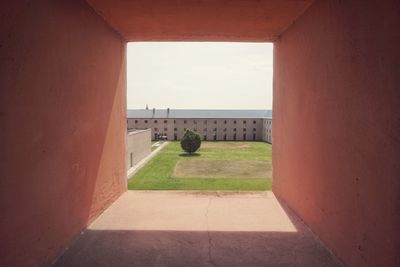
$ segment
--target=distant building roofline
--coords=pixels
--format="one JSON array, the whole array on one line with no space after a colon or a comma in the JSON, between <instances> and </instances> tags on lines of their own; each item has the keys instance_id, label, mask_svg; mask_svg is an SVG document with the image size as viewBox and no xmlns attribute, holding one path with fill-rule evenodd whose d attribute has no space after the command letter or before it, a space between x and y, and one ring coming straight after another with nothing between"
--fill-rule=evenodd
<instances>
[{"instance_id":1,"label":"distant building roofline","mask_svg":"<svg viewBox=\"0 0 400 267\"><path fill-rule=\"evenodd\" d=\"M163 119L161 118L180 119L190 118L203 119L211 119L232 118L243 119L247 118L272 119L272 110L262 109L155 109L151 110L141 109L127 109L127 118L137 118L141 119L150 118L148 119L155 118Z\"/></svg>"}]
</instances>

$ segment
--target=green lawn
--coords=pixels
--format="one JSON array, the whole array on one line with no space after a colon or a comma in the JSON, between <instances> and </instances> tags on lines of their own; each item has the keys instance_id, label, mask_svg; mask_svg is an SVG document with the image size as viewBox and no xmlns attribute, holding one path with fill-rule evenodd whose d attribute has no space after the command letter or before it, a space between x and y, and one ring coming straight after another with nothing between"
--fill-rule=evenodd
<instances>
[{"instance_id":1,"label":"green lawn","mask_svg":"<svg viewBox=\"0 0 400 267\"><path fill-rule=\"evenodd\" d=\"M271 190L271 160L272 156L271 145L263 142L203 142L201 147L196 155L191 156L187 156L182 150L179 142L171 142L145 166L136 173L128 182L128 188L131 190L232 190L236 191ZM241 177L235 176L233 172L228 172L230 166L234 167L241 166L247 166L247 163L252 166L248 171L240 169L235 174L240 173ZM179 165L188 166L193 169L186 171L174 170L179 161ZM265 161L263 172L257 171L257 167ZM209 178L214 175L219 178ZM264 170L269 167L269 172ZM260 173L264 175L260 179ZM194 164L196 160L199 164ZM200 166L196 171L196 166Z\"/></svg>"}]
</instances>

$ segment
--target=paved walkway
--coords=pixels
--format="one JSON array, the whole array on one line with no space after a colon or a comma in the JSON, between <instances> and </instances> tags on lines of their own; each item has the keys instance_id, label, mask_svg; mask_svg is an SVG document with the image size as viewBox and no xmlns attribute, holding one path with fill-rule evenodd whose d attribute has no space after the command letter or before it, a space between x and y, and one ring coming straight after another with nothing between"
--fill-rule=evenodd
<instances>
[{"instance_id":1,"label":"paved walkway","mask_svg":"<svg viewBox=\"0 0 400 267\"><path fill-rule=\"evenodd\" d=\"M277 200L272 192L246 193L203 193L171 191L128 191L97 219L88 229L57 262L55 266L174 266L246 267L265 266L310 266L340 266L334 258L321 244L297 217Z\"/></svg>"}]
</instances>

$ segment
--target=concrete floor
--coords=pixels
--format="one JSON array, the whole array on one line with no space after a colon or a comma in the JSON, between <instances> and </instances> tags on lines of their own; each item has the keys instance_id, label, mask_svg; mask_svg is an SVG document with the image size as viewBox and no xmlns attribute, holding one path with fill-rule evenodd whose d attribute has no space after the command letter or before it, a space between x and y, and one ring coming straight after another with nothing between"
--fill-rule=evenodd
<instances>
[{"instance_id":1,"label":"concrete floor","mask_svg":"<svg viewBox=\"0 0 400 267\"><path fill-rule=\"evenodd\" d=\"M149 192L137 191L128 191L97 219L73 245L61 256L54 266L204 266L218 267L231 266L245 267L266 266L342 266L338 262L313 235L303 223L288 209L276 199L272 192L244 193L196 193L171 191L167 192L153 191Z\"/></svg>"}]
</instances>

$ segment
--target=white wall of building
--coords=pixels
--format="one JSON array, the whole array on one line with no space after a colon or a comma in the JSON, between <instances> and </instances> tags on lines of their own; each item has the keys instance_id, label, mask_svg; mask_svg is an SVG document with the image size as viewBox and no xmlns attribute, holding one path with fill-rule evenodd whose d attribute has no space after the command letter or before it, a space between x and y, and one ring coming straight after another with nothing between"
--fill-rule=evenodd
<instances>
[{"instance_id":1,"label":"white wall of building","mask_svg":"<svg viewBox=\"0 0 400 267\"><path fill-rule=\"evenodd\" d=\"M263 119L262 126L263 124L262 132L263 140L269 143L272 143L272 119Z\"/></svg>"},{"instance_id":2,"label":"white wall of building","mask_svg":"<svg viewBox=\"0 0 400 267\"><path fill-rule=\"evenodd\" d=\"M143 130L138 130L128 131L126 143L127 143L126 154L126 161L127 171L132 168L132 167L151 153L151 129L145 129Z\"/></svg>"},{"instance_id":3,"label":"white wall of building","mask_svg":"<svg viewBox=\"0 0 400 267\"><path fill-rule=\"evenodd\" d=\"M203 137L201 139L223 141L221 140L235 141L264 141L272 143L272 119L248 118L211 119L191 118L169 118L165 119L161 118L128 118L128 128L144 129L149 127L151 130L151 139L154 140L156 134L166 135L168 140L180 140L182 137L186 129L192 129L199 133Z\"/></svg>"}]
</instances>

